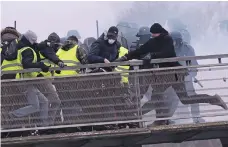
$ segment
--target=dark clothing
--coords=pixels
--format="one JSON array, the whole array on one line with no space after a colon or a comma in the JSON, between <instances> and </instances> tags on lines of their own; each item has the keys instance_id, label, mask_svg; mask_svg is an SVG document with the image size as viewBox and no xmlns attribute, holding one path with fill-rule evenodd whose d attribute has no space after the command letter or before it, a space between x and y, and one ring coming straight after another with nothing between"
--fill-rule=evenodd
<instances>
[{"instance_id":1,"label":"dark clothing","mask_svg":"<svg viewBox=\"0 0 228 147\"><path fill-rule=\"evenodd\" d=\"M60 37L54 32L49 35L47 40L51 42L60 43Z\"/></svg>"},{"instance_id":2,"label":"dark clothing","mask_svg":"<svg viewBox=\"0 0 228 147\"><path fill-rule=\"evenodd\" d=\"M34 57L33 52L32 50L26 50L22 52L22 64L24 69L29 68L40 68L40 62L39 64L40 58L40 57L37 50L33 48L37 48L33 45L23 36L20 41L19 41L17 46L18 50L19 50L25 47L30 47L34 49L34 50L37 54L37 61L39 62L33 63L33 61Z\"/></svg>"},{"instance_id":3,"label":"dark clothing","mask_svg":"<svg viewBox=\"0 0 228 147\"><path fill-rule=\"evenodd\" d=\"M173 42L172 38L168 35L168 32L164 30L164 31L160 36L153 38L150 39L138 49L134 51L130 52L126 56L128 60L135 59L139 59L141 56L146 54L149 53L151 54L151 59L165 58L169 58L176 57L176 54L174 49ZM181 65L177 62L169 62L167 63L159 63L159 67L170 67L179 66Z\"/></svg>"},{"instance_id":4,"label":"dark clothing","mask_svg":"<svg viewBox=\"0 0 228 147\"><path fill-rule=\"evenodd\" d=\"M40 68L40 64L39 62L35 63L32 63L33 59L34 59L33 52L30 50L26 50L22 52L22 64L23 68ZM22 37L19 41L16 47L19 50L25 47L30 47L35 48L23 35ZM5 74L7 75L2 75L1 78L4 79L15 79L16 75L17 74ZM3 56L5 55L1 54L1 55L2 57L6 59L8 58ZM18 53L19 52L16 52L16 58ZM39 60L39 57L38 58Z\"/></svg>"},{"instance_id":5,"label":"dark clothing","mask_svg":"<svg viewBox=\"0 0 228 147\"><path fill-rule=\"evenodd\" d=\"M38 44L38 49L42 56L43 56L47 59L48 59L52 62L56 64L61 61L57 56L54 49L49 45L51 44L48 44L48 40L46 40Z\"/></svg>"},{"instance_id":6,"label":"dark clothing","mask_svg":"<svg viewBox=\"0 0 228 147\"><path fill-rule=\"evenodd\" d=\"M104 39L104 32L91 46L90 53L89 51L88 59L89 63L104 63L104 60L105 58L111 62L117 59L118 57L118 50L120 47L121 46L119 42L117 41L113 44L109 44L107 40Z\"/></svg>"},{"instance_id":7,"label":"dark clothing","mask_svg":"<svg viewBox=\"0 0 228 147\"><path fill-rule=\"evenodd\" d=\"M199 103L208 103L213 105L217 105L221 104L221 102L216 96L212 96L205 94L200 94L188 96L187 91L185 85L185 78L184 78L187 73L187 69L175 69L177 70L159 71L151 71L149 74L147 70L146 72L141 72L139 76L140 94L145 94L148 88L149 87L143 85L146 85L151 84L153 89L153 94L150 101L145 104L142 109L143 109L143 114L147 113L147 112L151 111L151 108L154 108L156 111L156 118L159 118L170 117L173 115L174 111L173 110L171 114L171 104L173 100L174 99L166 99L163 95L165 90L171 86L175 90L177 95L182 103L183 104L185 105ZM157 84L159 83L167 83L165 84Z\"/></svg>"}]
</instances>

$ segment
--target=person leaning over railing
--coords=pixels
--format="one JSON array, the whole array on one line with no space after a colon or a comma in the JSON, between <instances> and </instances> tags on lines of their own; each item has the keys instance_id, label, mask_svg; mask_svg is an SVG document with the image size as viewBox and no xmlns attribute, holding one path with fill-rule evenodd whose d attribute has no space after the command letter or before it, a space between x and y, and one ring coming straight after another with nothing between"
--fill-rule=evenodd
<instances>
[{"instance_id":1,"label":"person leaning over railing","mask_svg":"<svg viewBox=\"0 0 228 147\"><path fill-rule=\"evenodd\" d=\"M75 36L69 36L62 46L59 48L56 54L59 59L60 60L65 62L63 63L67 66L75 66L81 64L86 64L87 62L87 56L86 52L82 47L78 45L78 38ZM69 97L70 93L70 92L65 91L67 92L62 92L58 93L60 98L62 101L61 106L62 108L62 112L64 120L68 121L70 121L66 119L69 119L76 121L78 119L76 114L78 109L81 109L81 105L80 107L76 98L75 100L74 97ZM82 70L73 69L75 70L62 70L60 71L58 70L54 72L54 76L59 76L57 77L66 76L74 76L80 74L80 73ZM63 84L61 83L55 82L55 84L54 84L57 88L57 93L58 91L58 87L63 87L59 85ZM69 81L69 86L71 83L71 81ZM71 101L67 100L69 99L73 101ZM56 81L58 80L57 78ZM68 87L71 88L73 87ZM71 116L74 115L76 116Z\"/></svg>"},{"instance_id":2,"label":"person leaning over railing","mask_svg":"<svg viewBox=\"0 0 228 147\"><path fill-rule=\"evenodd\" d=\"M150 31L152 34L152 38L143 45L137 50L130 52L121 58L120 58L115 61L124 61L133 59L137 59L142 55L148 53L152 54L151 55L151 59L166 58L176 57L172 38L170 37L168 33L160 24L156 23L151 26ZM184 83L180 84L164 84L160 86L156 86L152 87L154 91L162 91L158 89L164 89L160 87L162 86L167 86L167 88L171 86L177 91L182 88L183 89L184 87L185 91L180 93L178 92L177 94L180 100L184 105L188 104L203 103L208 103L212 105L216 105L220 106L224 109L226 110L228 109L226 104L219 95L212 96L205 94L194 95L188 96L187 91L186 93L184 78L187 75L188 71L187 69L180 69L177 73L173 74L169 74L170 77L164 77L165 80L169 80L170 81L165 81L166 83L175 82L171 80L175 78L177 83L177 78L181 78L179 80ZM159 67L169 67L182 66L177 62L169 62L165 63L158 63ZM165 118L170 116L157 116L160 114L166 113L167 110L157 110L156 108L156 117L159 118ZM159 125L166 124L170 121L166 120L164 121L156 121L155 120L154 125ZM158 106L163 107L167 105L167 104L159 102ZM156 99L160 96L153 95L151 100ZM155 77L150 77L153 78L157 78L160 76L151 75ZM161 78L157 79L153 80L155 81L161 81ZM187 98L188 97L188 99L184 99Z\"/></svg>"},{"instance_id":3,"label":"person leaning over railing","mask_svg":"<svg viewBox=\"0 0 228 147\"><path fill-rule=\"evenodd\" d=\"M37 45L37 50L39 54L40 58L40 59L44 64L48 66L53 67L56 65L57 65L61 68L63 68L65 65L63 61L59 59L57 55L56 56L56 52L60 47L60 37L55 33L51 33L46 40L45 40L41 42ZM54 74L50 71L48 72L39 72L41 73L37 76L44 77L50 77Z\"/></svg>"},{"instance_id":4,"label":"person leaning over railing","mask_svg":"<svg viewBox=\"0 0 228 147\"><path fill-rule=\"evenodd\" d=\"M11 27L5 27L1 32L1 65L2 71L16 70L21 69L21 65L17 64L17 50L16 46L18 43L18 39L20 36L20 34L15 28ZM15 79L16 75L17 74L5 74L1 76L1 79ZM9 65L14 65L12 66L7 66Z\"/></svg>"},{"instance_id":5,"label":"person leaning over railing","mask_svg":"<svg viewBox=\"0 0 228 147\"><path fill-rule=\"evenodd\" d=\"M29 30L22 36L17 45L17 64L21 64L22 65L21 70L23 69L34 68L41 68L43 72L48 72L49 68L49 67L44 64L43 62L39 62L38 56L37 55L34 49L37 39L37 37L35 33ZM48 118L48 100L35 86L31 85L28 82L27 88L26 95L29 105L25 107L10 112L10 116L14 118L15 117L22 117L27 116L36 112L40 112L40 117L43 122L42 125L47 126L45 125L49 125ZM26 73L20 74L19 72L16 76L17 79L24 78L33 78L37 77L38 73L39 72L31 72L30 73ZM46 84L48 83L43 83Z\"/></svg>"},{"instance_id":6,"label":"person leaning over railing","mask_svg":"<svg viewBox=\"0 0 228 147\"><path fill-rule=\"evenodd\" d=\"M120 58L124 55L128 53L128 50L122 46L121 45L117 39L118 35L118 28L117 28L114 26L113 26L109 28L107 34L105 31L91 46L91 48L89 53L88 58L89 63L93 64L96 63L110 63L114 61L118 58ZM118 66L113 68L107 67L101 67L107 72L118 71L123 72L120 74L121 78L120 84L123 85L123 90L124 88L127 92L128 91L129 77L129 73L125 72L128 71L130 67L128 66ZM122 109L127 109L123 106L119 107L120 106L115 106L115 110L120 111L119 109L124 110ZM128 100L129 102L129 98L127 95L126 99L122 99L121 102L124 104L128 104L126 103ZM107 124L107 127L112 127L116 128L117 126L111 125L113 126L108 126ZM110 83L104 83L108 85ZM113 111L111 109L111 107L109 111ZM120 127L124 127L121 125L121 126L119 125ZM125 103L124 101L126 100L127 100ZM122 112L121 115L123 114ZM111 117L113 116L108 116Z\"/></svg>"},{"instance_id":7,"label":"person leaning over railing","mask_svg":"<svg viewBox=\"0 0 228 147\"><path fill-rule=\"evenodd\" d=\"M78 44L78 40L76 36L71 36L67 38L67 39L61 48L59 48L58 52L56 54L61 61L64 61L65 65L70 66L74 66L80 64L86 64L87 62L87 55L84 49L79 46ZM78 74L81 71L73 70L64 70L62 71L55 71L54 76L69 76ZM69 62L65 62L66 61L68 61Z\"/></svg>"}]
</instances>

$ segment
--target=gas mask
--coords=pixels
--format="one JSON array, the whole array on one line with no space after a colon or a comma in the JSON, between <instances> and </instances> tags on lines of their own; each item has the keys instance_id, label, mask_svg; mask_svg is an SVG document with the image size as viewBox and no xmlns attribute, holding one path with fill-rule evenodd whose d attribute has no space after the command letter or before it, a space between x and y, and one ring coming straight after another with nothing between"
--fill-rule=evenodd
<instances>
[{"instance_id":1,"label":"gas mask","mask_svg":"<svg viewBox=\"0 0 228 147\"><path fill-rule=\"evenodd\" d=\"M63 49L69 49L76 45L78 43L76 41L72 40L66 40L63 46Z\"/></svg>"},{"instance_id":2,"label":"gas mask","mask_svg":"<svg viewBox=\"0 0 228 147\"><path fill-rule=\"evenodd\" d=\"M111 44L115 43L115 40L113 39L108 39L108 43Z\"/></svg>"}]
</instances>

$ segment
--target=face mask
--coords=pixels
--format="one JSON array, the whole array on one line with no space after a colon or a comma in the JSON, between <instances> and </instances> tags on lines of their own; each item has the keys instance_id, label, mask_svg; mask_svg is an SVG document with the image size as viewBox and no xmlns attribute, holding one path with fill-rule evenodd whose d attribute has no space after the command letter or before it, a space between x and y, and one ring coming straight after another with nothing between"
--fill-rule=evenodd
<instances>
[{"instance_id":1,"label":"face mask","mask_svg":"<svg viewBox=\"0 0 228 147\"><path fill-rule=\"evenodd\" d=\"M113 44L115 41L116 40L110 39L108 41L109 44Z\"/></svg>"}]
</instances>

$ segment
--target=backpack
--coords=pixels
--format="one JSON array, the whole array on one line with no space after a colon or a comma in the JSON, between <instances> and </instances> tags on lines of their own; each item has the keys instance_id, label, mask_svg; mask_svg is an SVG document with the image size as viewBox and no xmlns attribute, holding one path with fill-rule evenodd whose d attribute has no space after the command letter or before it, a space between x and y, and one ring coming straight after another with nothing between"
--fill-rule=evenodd
<instances>
[{"instance_id":1,"label":"backpack","mask_svg":"<svg viewBox=\"0 0 228 147\"><path fill-rule=\"evenodd\" d=\"M18 41L19 40L15 39L11 41L6 41L2 42L2 47L1 47L2 49L1 54L5 57L3 58L9 61L11 61L17 59L17 47Z\"/></svg>"}]
</instances>

